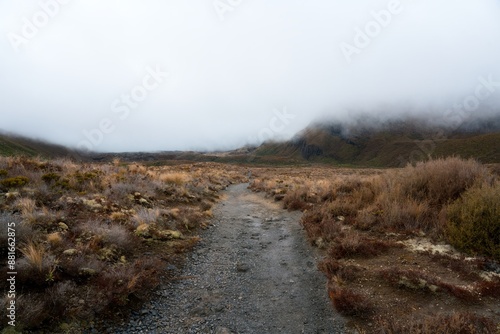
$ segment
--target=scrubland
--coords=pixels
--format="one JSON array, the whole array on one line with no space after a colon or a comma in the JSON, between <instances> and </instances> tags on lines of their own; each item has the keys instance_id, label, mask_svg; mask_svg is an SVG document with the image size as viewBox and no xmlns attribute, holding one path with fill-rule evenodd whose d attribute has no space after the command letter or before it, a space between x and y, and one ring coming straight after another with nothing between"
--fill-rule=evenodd
<instances>
[{"instance_id":1,"label":"scrubland","mask_svg":"<svg viewBox=\"0 0 500 334\"><path fill-rule=\"evenodd\" d=\"M498 333L500 320L500 165L485 166L475 161L449 158L434 160L400 169L353 169L328 166L296 167L252 167L250 189L265 193L272 200L281 202L285 209L302 211L302 224L312 245L318 247L325 256L317 266L326 275L326 291L335 308L349 319L350 329L360 333ZM17 301L16 330L73 333L102 319L122 318L142 303L162 280L176 279L167 268L172 265L181 266L185 253L198 243L200 230L208 227L212 215L211 208L224 195L220 192L233 183L248 182L248 168L212 163L181 164L170 166L147 166L135 163L123 164L118 159L111 163L83 164L61 159L56 160L16 157L0 158L0 253L7 260L8 248L7 224L15 223L17 256ZM9 299L4 295L0 301L4 310ZM7 261L1 261L0 270L7 272ZM4 292L9 288L5 280L1 284Z\"/></svg>"},{"instance_id":2,"label":"scrubland","mask_svg":"<svg viewBox=\"0 0 500 334\"><path fill-rule=\"evenodd\" d=\"M5 260L0 265L2 271L7 272L7 225L15 222L17 255L16 302L16 331L32 330L54 332L78 332L78 328L88 326L100 319L110 319L123 316L147 297L161 279L168 280L167 266L181 264L184 253L197 244L199 230L206 227L212 215L211 206L221 198L221 191L230 184L246 182L244 169L236 167L207 163L161 167L150 167L139 164L121 164L118 160L105 164L77 164L67 160L47 160L19 157L0 158L0 252ZM4 310L9 299L4 295L0 302ZM4 292L9 289L5 280L0 283ZM8 318L2 317L2 325L6 325Z\"/></svg>"},{"instance_id":3,"label":"scrubland","mask_svg":"<svg viewBox=\"0 0 500 334\"><path fill-rule=\"evenodd\" d=\"M485 166L475 161L456 158L447 158L418 163L401 169L352 169L325 167L297 168L254 168L251 189L264 192L276 201L281 201L286 209L303 211L302 224L311 243L324 251L324 259L317 265L327 278L327 292L335 308L349 319L350 326L354 332L365 333L498 333L500 328L500 185L498 165Z\"/></svg>"}]
</instances>

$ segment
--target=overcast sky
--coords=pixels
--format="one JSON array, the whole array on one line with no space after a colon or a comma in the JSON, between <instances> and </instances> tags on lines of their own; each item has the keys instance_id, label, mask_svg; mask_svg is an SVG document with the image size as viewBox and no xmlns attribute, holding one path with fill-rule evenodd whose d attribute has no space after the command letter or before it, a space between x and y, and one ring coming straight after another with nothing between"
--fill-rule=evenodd
<instances>
[{"instance_id":1,"label":"overcast sky","mask_svg":"<svg viewBox=\"0 0 500 334\"><path fill-rule=\"evenodd\" d=\"M317 119L346 117L349 112L362 110L384 116L409 110L432 111L436 117L455 104L467 103L472 111L500 106L500 0L355 0L150 0L146 1L116 0L2 0L0 9L0 129L67 145L101 151L228 149L274 137L286 139Z\"/></svg>"}]
</instances>

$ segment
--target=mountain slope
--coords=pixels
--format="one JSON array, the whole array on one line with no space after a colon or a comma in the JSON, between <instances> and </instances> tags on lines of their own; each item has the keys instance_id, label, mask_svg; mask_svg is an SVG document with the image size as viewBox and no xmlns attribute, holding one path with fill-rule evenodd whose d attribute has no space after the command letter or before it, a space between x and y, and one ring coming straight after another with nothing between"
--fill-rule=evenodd
<instances>
[{"instance_id":1,"label":"mountain slope","mask_svg":"<svg viewBox=\"0 0 500 334\"><path fill-rule=\"evenodd\" d=\"M36 140L24 137L0 133L0 156L12 156L16 155L33 156L40 156L48 158L63 157L78 157L78 154L74 151L63 146Z\"/></svg>"},{"instance_id":2,"label":"mountain slope","mask_svg":"<svg viewBox=\"0 0 500 334\"><path fill-rule=\"evenodd\" d=\"M271 156L278 156L304 160L312 162L329 162L350 165L377 166L381 167L390 166L402 166L409 162L424 160L430 157L443 157L456 155L465 158L475 158L484 163L500 163L500 129L493 128L471 130L463 128L452 130L440 128L410 121L388 123L380 127L358 126L351 126L336 124L312 126L303 131L290 141L282 143L265 143L255 151L255 155L264 159Z\"/></svg>"}]
</instances>

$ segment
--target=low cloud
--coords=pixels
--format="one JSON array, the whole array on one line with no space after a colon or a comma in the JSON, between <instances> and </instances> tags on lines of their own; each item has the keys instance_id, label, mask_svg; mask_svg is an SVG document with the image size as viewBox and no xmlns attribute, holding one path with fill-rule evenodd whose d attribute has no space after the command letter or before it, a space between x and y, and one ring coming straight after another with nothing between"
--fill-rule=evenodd
<instances>
[{"instance_id":1,"label":"low cloud","mask_svg":"<svg viewBox=\"0 0 500 334\"><path fill-rule=\"evenodd\" d=\"M500 111L500 44L500 3L494 0L466 1L394 0L345 2L340 0L307 2L277 1L220 1L216 2L196 0L188 3L182 0L138 2L123 0L104 3L99 1L42 0L37 3L10 0L0 3L0 53L2 57L0 64L0 129L76 147L83 146L100 151L228 149L272 138L289 138L312 122L327 119L350 120L353 114L365 113L378 120L409 114L424 116L437 122L459 118L467 123L467 115L490 115ZM155 89L142 88L149 69L158 68L169 74ZM285 108L294 118L279 124L272 118ZM117 98L123 112L115 112ZM122 100L124 95L136 98L128 102ZM483 79L488 83L478 90Z\"/></svg>"}]
</instances>

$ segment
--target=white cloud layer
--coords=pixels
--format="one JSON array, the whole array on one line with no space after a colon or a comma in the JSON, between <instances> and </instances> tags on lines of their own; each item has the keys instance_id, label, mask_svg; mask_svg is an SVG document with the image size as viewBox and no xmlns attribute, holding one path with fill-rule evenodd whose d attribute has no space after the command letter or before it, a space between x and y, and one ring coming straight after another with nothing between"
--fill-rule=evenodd
<instances>
[{"instance_id":1,"label":"white cloud layer","mask_svg":"<svg viewBox=\"0 0 500 334\"><path fill-rule=\"evenodd\" d=\"M380 112L386 104L395 113L406 112L410 109L439 113L473 93L481 77L491 76L500 83L500 0L388 0L359 0L350 2L343 0L252 0L156 0L142 1L120 0L42 0L37 3L26 0L5 0L0 3L0 129L76 147L87 147L99 151L218 149L233 148L270 137L287 138L320 117L343 118L352 110ZM500 85L497 92L480 103L499 110ZM155 81L150 72L155 70L169 74ZM285 110L290 117L283 121L275 116Z\"/></svg>"}]
</instances>

